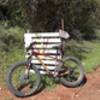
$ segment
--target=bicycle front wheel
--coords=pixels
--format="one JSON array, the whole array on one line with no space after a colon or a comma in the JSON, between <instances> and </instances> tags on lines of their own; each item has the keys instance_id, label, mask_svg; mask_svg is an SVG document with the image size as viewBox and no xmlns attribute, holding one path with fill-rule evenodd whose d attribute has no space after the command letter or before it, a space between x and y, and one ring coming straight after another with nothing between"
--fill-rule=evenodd
<instances>
[{"instance_id":1,"label":"bicycle front wheel","mask_svg":"<svg viewBox=\"0 0 100 100\"><path fill-rule=\"evenodd\" d=\"M27 66L27 62L23 61L25 62L20 62L10 67L10 68L7 74L6 81L8 88L11 92L12 93L17 96L22 97L29 96L35 93L37 90L41 82L41 77L39 72L36 67L32 65L33 66L29 69L27 77L25 74L26 66Z\"/></svg>"},{"instance_id":2,"label":"bicycle front wheel","mask_svg":"<svg viewBox=\"0 0 100 100\"><path fill-rule=\"evenodd\" d=\"M84 71L83 67L81 63L77 58L73 57L65 57L63 60L63 66L62 66L66 73L66 74L63 75L60 79L61 83L66 86L70 87L74 87L78 86L83 82L84 78L85 74L84 76Z\"/></svg>"}]
</instances>

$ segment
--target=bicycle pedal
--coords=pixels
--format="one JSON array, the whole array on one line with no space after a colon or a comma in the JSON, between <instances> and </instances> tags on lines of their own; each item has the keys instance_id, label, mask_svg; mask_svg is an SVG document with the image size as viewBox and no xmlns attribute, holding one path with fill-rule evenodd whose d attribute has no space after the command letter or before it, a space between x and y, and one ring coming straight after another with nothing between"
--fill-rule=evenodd
<instances>
[{"instance_id":1,"label":"bicycle pedal","mask_svg":"<svg viewBox=\"0 0 100 100\"><path fill-rule=\"evenodd\" d=\"M60 67L59 67L55 69L57 72L64 70Z\"/></svg>"}]
</instances>

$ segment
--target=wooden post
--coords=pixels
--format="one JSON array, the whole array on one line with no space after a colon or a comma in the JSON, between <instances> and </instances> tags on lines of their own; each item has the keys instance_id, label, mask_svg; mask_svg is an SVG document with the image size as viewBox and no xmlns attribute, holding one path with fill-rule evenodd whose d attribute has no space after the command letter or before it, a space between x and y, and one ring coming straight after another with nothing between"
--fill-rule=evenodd
<instances>
[{"instance_id":1,"label":"wooden post","mask_svg":"<svg viewBox=\"0 0 100 100\"><path fill-rule=\"evenodd\" d=\"M63 44L64 44L63 40L61 38L62 43L61 41L61 54L62 58L64 54L64 48ZM61 28L64 32L64 19L62 17L61 22Z\"/></svg>"},{"instance_id":2,"label":"wooden post","mask_svg":"<svg viewBox=\"0 0 100 100\"><path fill-rule=\"evenodd\" d=\"M64 19L62 17L61 22L61 28L64 32Z\"/></svg>"}]
</instances>

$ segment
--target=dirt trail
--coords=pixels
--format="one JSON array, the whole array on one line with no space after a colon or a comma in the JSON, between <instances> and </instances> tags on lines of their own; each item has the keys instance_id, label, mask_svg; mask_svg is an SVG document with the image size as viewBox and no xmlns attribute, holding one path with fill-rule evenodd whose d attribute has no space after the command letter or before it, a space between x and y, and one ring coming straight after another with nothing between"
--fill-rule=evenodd
<instances>
[{"instance_id":1,"label":"dirt trail","mask_svg":"<svg viewBox=\"0 0 100 100\"><path fill-rule=\"evenodd\" d=\"M14 96L6 89L2 87L1 89L0 87L0 100L100 100L100 68L97 69L97 70L91 73L87 74L87 80L86 84L82 87L74 88L67 88L61 85L57 85L54 89L50 90L46 90L46 89L35 95L27 98L18 98Z\"/></svg>"}]
</instances>

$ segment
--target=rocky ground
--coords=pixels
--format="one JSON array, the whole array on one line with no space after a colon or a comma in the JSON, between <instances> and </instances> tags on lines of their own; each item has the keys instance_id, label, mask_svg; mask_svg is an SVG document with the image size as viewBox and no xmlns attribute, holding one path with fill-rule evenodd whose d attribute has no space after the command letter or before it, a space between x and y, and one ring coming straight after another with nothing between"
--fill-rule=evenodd
<instances>
[{"instance_id":1,"label":"rocky ground","mask_svg":"<svg viewBox=\"0 0 100 100\"><path fill-rule=\"evenodd\" d=\"M30 97L24 98L18 98L12 95L5 87L1 86L0 91L0 100L100 100L100 68L96 69L96 70L92 72L87 74L86 77L87 77L87 81L83 86L76 88L71 88L65 87L62 85L58 85L53 89L49 90L45 89L40 92L37 94Z\"/></svg>"}]
</instances>

